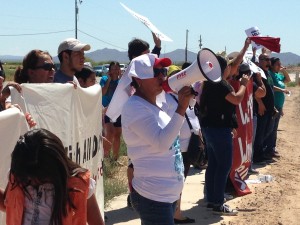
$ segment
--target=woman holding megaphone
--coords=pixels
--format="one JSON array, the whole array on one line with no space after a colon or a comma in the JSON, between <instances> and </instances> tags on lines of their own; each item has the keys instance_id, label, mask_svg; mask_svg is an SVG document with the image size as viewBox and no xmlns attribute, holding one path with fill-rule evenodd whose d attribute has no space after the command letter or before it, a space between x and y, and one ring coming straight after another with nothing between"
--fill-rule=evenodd
<instances>
[{"instance_id":1,"label":"woman holding megaphone","mask_svg":"<svg viewBox=\"0 0 300 225\"><path fill-rule=\"evenodd\" d=\"M132 83L136 90L135 94L125 103L121 116L122 120L122 130L124 139L127 145L128 155L134 166L134 177L132 183L133 190L130 194L132 207L138 212L143 225L154 224L170 225L174 224L173 218L177 200L178 200L183 187L183 183L184 179L182 157L180 151L179 140L178 135L183 123L185 113L192 95L190 87L183 87L178 94L178 106L172 118L156 104L156 98L162 91L162 83L167 72L166 67L171 64L171 60L167 58L156 58L156 55L146 54L132 60L128 69L127 80L127 84Z\"/></svg>"},{"instance_id":2,"label":"woman holding megaphone","mask_svg":"<svg viewBox=\"0 0 300 225\"><path fill-rule=\"evenodd\" d=\"M221 67L222 75L222 81L218 83L214 83L206 81L204 83L200 103L200 122L203 134L205 138L208 157L208 165L205 176L205 183L207 194L207 208L212 209L214 214L229 215L237 215L237 211L224 204L224 195L227 178L231 168L233 153L233 144L232 139L236 133L235 128L237 128L237 120L235 112L235 108L243 99L247 84L250 77L244 74L240 81L240 88L236 93L232 86L227 82L227 78L230 76L231 66L223 56L217 56L219 62Z\"/></svg>"}]
</instances>

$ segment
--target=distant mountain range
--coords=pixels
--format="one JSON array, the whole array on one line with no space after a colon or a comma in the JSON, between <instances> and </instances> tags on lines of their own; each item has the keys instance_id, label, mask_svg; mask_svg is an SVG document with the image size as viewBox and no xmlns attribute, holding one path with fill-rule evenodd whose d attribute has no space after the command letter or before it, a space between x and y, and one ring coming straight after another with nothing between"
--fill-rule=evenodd
<instances>
[{"instance_id":1,"label":"distant mountain range","mask_svg":"<svg viewBox=\"0 0 300 225\"><path fill-rule=\"evenodd\" d=\"M91 59L96 62L113 61L117 61L121 63L127 63L129 62L128 53L124 51L123 52L113 49L109 49L105 48L103 49L94 51L86 54L86 57ZM161 57L167 57L172 59L173 63L181 63L185 61L185 50L183 49L177 49L177 50L167 53L161 53ZM188 61L194 61L196 58L197 54L193 52L189 51L187 53L187 57Z\"/></svg>"},{"instance_id":2,"label":"distant mountain range","mask_svg":"<svg viewBox=\"0 0 300 225\"><path fill-rule=\"evenodd\" d=\"M104 48L104 49L94 51L86 54L86 57L94 61L94 62L98 62L117 61L121 63L128 63L129 61L126 51L120 51L113 49ZM300 63L300 56L290 52L285 53L272 53L271 56L275 56L281 59L282 64L286 66L291 65L296 65ZM172 59L173 63L179 64L185 61L185 49L178 49L168 53L162 53L160 57L167 57ZM0 60L6 62L21 62L23 58L22 56L4 55L0 56ZM192 62L197 58L197 53L192 52L188 50L187 55L188 61ZM58 59L56 55L53 60L58 63Z\"/></svg>"},{"instance_id":3,"label":"distant mountain range","mask_svg":"<svg viewBox=\"0 0 300 225\"><path fill-rule=\"evenodd\" d=\"M272 53L271 55L272 57L276 57L280 58L281 63L286 66L291 65L298 65L300 62L300 56L296 54L289 52L285 52L287 53Z\"/></svg>"}]
</instances>

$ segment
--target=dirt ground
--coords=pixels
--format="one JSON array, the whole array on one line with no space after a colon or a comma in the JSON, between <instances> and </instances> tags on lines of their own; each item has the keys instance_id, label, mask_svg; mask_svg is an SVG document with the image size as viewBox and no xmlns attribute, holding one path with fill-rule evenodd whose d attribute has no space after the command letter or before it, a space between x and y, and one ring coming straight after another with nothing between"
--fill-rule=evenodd
<instances>
[{"instance_id":1,"label":"dirt ground","mask_svg":"<svg viewBox=\"0 0 300 225\"><path fill-rule=\"evenodd\" d=\"M253 193L249 195L230 201L230 205L233 205L239 208L240 214L236 217L227 218L220 224L225 225L240 225L244 224L255 225L300 225L300 148L300 122L299 118L300 114L300 90L299 86L294 88L289 88L292 92L291 97L286 97L286 101L284 107L284 115L281 119L279 126L278 138L277 143L277 148L281 156L281 158L274 163L259 169L260 173L272 175L275 179L275 181L268 183L252 185L249 185Z\"/></svg>"},{"instance_id":2,"label":"dirt ground","mask_svg":"<svg viewBox=\"0 0 300 225\"><path fill-rule=\"evenodd\" d=\"M292 92L291 96L286 98L284 109L284 116L280 122L278 136L277 148L281 156L276 162L257 169L262 174L269 174L273 176L275 180L269 183L265 183L249 185L252 194L231 200L228 203L231 207L240 209L238 216L232 217L222 217L213 215L211 212L207 211L203 199L203 195L204 177L205 171L191 169L184 186L182 198L182 209L184 215L196 219L196 225L280 225L300 225L300 175L300 122L299 118L300 112L300 87L289 88ZM126 200L127 194L113 198L105 212L108 218L106 225L116 224L121 225L139 225L140 221L134 211L126 206Z\"/></svg>"}]
</instances>

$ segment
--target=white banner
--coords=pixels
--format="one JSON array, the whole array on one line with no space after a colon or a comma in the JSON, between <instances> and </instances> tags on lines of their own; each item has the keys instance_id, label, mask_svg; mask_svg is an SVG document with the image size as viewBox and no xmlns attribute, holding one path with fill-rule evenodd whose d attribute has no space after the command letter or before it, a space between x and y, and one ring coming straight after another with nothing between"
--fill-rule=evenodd
<instances>
[{"instance_id":1,"label":"white banner","mask_svg":"<svg viewBox=\"0 0 300 225\"><path fill-rule=\"evenodd\" d=\"M29 130L24 114L20 112L19 108L12 108L7 110L0 112L0 135L1 139L0 150L1 154L0 161L0 188L5 190L8 180L8 174L10 166L11 160L11 154L14 148L19 137L25 133ZM6 224L5 219L5 214L0 211L0 224Z\"/></svg>"},{"instance_id":2,"label":"white banner","mask_svg":"<svg viewBox=\"0 0 300 225\"><path fill-rule=\"evenodd\" d=\"M156 26L152 24L148 18L141 15L137 13L130 9L122 3L120 3L130 14L141 22L149 29L161 40L168 41L172 42L173 40L164 34L160 31L158 29Z\"/></svg>"},{"instance_id":3,"label":"white banner","mask_svg":"<svg viewBox=\"0 0 300 225\"><path fill-rule=\"evenodd\" d=\"M245 31L245 32L248 37L261 36L261 35L260 31L258 27L252 27L246 30ZM263 47L263 46L257 44L252 41L251 43L253 47L256 47L254 48L259 49Z\"/></svg>"},{"instance_id":4,"label":"white banner","mask_svg":"<svg viewBox=\"0 0 300 225\"><path fill-rule=\"evenodd\" d=\"M22 84L22 96L15 90L11 90L12 104L19 104L25 111L30 113L37 124L34 128L44 128L56 134L62 141L67 151L70 158L78 163L83 167L89 169L97 183L95 194L103 217L104 219L104 202L103 179L103 159L102 136L102 103L101 88L99 84L88 88L77 87L75 90L72 84Z\"/></svg>"}]
</instances>

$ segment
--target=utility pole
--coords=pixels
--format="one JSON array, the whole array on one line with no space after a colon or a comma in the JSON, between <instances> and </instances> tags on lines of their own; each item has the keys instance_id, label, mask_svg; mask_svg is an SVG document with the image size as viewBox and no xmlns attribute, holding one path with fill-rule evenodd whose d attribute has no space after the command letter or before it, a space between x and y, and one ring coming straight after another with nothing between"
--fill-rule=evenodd
<instances>
[{"instance_id":1,"label":"utility pole","mask_svg":"<svg viewBox=\"0 0 300 225\"><path fill-rule=\"evenodd\" d=\"M185 55L185 62L187 62L187 56L188 42L188 34L189 30L187 28L186 33L186 42Z\"/></svg>"},{"instance_id":2,"label":"utility pole","mask_svg":"<svg viewBox=\"0 0 300 225\"><path fill-rule=\"evenodd\" d=\"M202 47L202 38L200 34L199 45L200 51Z\"/></svg>"},{"instance_id":3,"label":"utility pole","mask_svg":"<svg viewBox=\"0 0 300 225\"><path fill-rule=\"evenodd\" d=\"M77 2L77 0L75 0L75 37L77 40L77 23L79 10ZM80 5L82 2L82 0L79 0Z\"/></svg>"}]
</instances>

